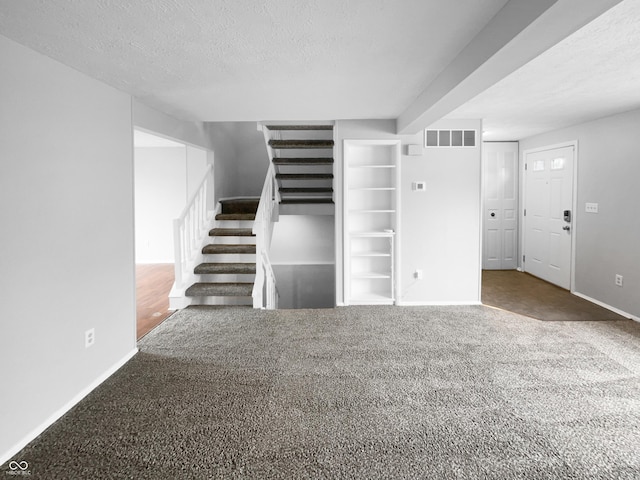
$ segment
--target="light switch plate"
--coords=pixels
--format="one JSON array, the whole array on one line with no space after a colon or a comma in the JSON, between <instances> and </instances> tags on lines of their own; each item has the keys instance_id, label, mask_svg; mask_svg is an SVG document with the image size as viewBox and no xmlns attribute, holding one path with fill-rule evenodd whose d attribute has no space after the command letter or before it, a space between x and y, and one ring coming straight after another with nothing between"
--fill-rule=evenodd
<instances>
[{"instance_id":1,"label":"light switch plate","mask_svg":"<svg viewBox=\"0 0 640 480\"><path fill-rule=\"evenodd\" d=\"M585 212L590 213L598 213L598 203L586 203L585 206Z\"/></svg>"}]
</instances>

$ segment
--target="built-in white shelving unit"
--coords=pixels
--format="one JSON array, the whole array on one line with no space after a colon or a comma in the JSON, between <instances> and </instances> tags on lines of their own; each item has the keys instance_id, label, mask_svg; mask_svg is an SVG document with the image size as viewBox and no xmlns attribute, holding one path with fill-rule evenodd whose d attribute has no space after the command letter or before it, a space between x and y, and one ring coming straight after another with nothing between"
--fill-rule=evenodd
<instances>
[{"instance_id":1,"label":"built-in white shelving unit","mask_svg":"<svg viewBox=\"0 0 640 480\"><path fill-rule=\"evenodd\" d=\"M364 304L394 304L396 299L396 258L399 196L398 190L400 142L395 140L344 140L344 170L345 274L345 303L353 305Z\"/></svg>"}]
</instances>

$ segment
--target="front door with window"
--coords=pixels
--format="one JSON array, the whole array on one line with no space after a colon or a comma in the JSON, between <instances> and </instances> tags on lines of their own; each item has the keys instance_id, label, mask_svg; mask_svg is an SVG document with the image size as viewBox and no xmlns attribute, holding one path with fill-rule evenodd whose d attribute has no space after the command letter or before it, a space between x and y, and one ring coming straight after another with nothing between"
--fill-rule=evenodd
<instances>
[{"instance_id":1,"label":"front door with window","mask_svg":"<svg viewBox=\"0 0 640 480\"><path fill-rule=\"evenodd\" d=\"M571 271L573 220L573 188L574 146L561 147L525 153L525 194L524 241L524 270L542 279L566 289L571 289Z\"/></svg>"}]
</instances>

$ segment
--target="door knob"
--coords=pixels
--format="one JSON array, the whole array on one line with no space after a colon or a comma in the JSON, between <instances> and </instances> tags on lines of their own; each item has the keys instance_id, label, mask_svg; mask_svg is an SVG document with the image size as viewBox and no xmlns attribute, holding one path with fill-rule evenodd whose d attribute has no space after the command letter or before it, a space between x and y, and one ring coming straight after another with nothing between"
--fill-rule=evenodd
<instances>
[{"instance_id":1,"label":"door knob","mask_svg":"<svg viewBox=\"0 0 640 480\"><path fill-rule=\"evenodd\" d=\"M569 231L570 230L570 226L563 226L562 229L566 231Z\"/></svg>"}]
</instances>

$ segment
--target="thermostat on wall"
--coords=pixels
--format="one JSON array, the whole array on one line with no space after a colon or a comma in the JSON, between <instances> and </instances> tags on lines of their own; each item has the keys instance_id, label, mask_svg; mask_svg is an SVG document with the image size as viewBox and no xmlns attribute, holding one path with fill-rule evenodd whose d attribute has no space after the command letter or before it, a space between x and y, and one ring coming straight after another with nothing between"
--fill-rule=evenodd
<instances>
[{"instance_id":1,"label":"thermostat on wall","mask_svg":"<svg viewBox=\"0 0 640 480\"><path fill-rule=\"evenodd\" d=\"M407 145L407 154L413 156L421 155L422 153L422 146L419 144L411 144Z\"/></svg>"},{"instance_id":2,"label":"thermostat on wall","mask_svg":"<svg viewBox=\"0 0 640 480\"><path fill-rule=\"evenodd\" d=\"M419 182L413 182L412 185L412 190L417 191L426 191L426 182L422 181L417 181Z\"/></svg>"}]
</instances>

